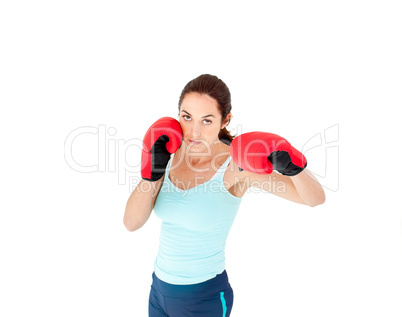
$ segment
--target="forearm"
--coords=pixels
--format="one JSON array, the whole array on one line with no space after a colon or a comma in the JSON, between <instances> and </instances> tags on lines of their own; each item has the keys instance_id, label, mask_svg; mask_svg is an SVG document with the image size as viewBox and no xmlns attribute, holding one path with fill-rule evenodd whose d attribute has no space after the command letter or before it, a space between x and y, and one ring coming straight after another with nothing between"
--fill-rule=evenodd
<instances>
[{"instance_id":1,"label":"forearm","mask_svg":"<svg viewBox=\"0 0 402 317\"><path fill-rule=\"evenodd\" d=\"M294 176L290 177L295 187L300 198L304 201L306 205L313 207L317 205L325 203L325 193L322 187L319 183L317 179L312 175L313 174L306 169L300 173Z\"/></svg>"},{"instance_id":2,"label":"forearm","mask_svg":"<svg viewBox=\"0 0 402 317\"><path fill-rule=\"evenodd\" d=\"M137 230L143 226L148 219L152 211L153 203L157 195L162 184L162 180L160 180L153 182L145 180L141 180L130 196L127 202L123 221L125 226L129 231L133 231Z\"/></svg>"}]
</instances>

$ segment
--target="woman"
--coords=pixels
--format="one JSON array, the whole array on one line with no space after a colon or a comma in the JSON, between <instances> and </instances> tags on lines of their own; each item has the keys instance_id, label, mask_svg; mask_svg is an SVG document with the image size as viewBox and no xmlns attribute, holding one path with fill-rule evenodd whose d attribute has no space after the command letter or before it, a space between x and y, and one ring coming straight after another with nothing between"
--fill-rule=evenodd
<instances>
[{"instance_id":1,"label":"woman","mask_svg":"<svg viewBox=\"0 0 402 317\"><path fill-rule=\"evenodd\" d=\"M137 230L144 225L153 210L162 221L159 249L154 265L153 279L149 299L149 316L230 316L233 303L233 293L225 268L225 243L243 197L249 187L258 187L286 199L311 206L315 206L325 201L324 191L315 178L305 168L307 164L303 155L295 149L284 139L276 135L260 132L244 134L235 138L226 130L231 118L231 96L228 88L222 80L215 76L204 74L190 81L182 91L179 101L179 120L167 117L159 119L148 129L143 142L141 181L128 200L124 217L124 224L129 231ZM264 187L273 182L282 182L284 190L274 191L275 186ZM263 142L264 146L254 146L256 142ZM273 168L281 173L272 172Z\"/></svg>"}]
</instances>

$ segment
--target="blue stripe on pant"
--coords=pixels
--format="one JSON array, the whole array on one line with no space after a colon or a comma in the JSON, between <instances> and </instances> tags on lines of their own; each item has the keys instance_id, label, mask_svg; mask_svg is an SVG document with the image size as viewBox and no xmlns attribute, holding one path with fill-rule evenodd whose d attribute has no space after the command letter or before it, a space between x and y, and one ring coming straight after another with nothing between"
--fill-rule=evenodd
<instances>
[{"instance_id":1,"label":"blue stripe on pant","mask_svg":"<svg viewBox=\"0 0 402 317\"><path fill-rule=\"evenodd\" d=\"M175 285L167 283L161 280L153 272L152 276L153 280L150 293L148 311L150 317L193 317L226 317L230 316L233 304L233 290L229 282L225 269L222 273L211 279L201 283L186 285Z\"/></svg>"}]
</instances>

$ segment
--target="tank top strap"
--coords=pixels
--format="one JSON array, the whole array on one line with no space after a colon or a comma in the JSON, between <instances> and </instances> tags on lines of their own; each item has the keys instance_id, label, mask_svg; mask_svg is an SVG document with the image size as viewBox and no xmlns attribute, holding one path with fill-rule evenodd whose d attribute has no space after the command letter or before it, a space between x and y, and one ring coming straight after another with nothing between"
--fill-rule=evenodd
<instances>
[{"instance_id":1,"label":"tank top strap","mask_svg":"<svg viewBox=\"0 0 402 317\"><path fill-rule=\"evenodd\" d=\"M175 153L171 154L171 155L165 170L165 180L168 177L172 161L173 161L173 156L174 158Z\"/></svg>"},{"instance_id":2,"label":"tank top strap","mask_svg":"<svg viewBox=\"0 0 402 317\"><path fill-rule=\"evenodd\" d=\"M217 178L218 176L220 180L223 180L223 177L227 167L229 165L231 158L231 156L229 155L225 162L222 165L218 170L216 174Z\"/></svg>"}]
</instances>

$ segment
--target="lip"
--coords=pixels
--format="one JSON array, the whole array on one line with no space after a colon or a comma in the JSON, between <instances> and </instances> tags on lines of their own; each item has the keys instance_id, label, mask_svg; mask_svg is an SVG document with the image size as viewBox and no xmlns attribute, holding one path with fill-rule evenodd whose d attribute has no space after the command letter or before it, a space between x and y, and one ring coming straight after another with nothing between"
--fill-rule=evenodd
<instances>
[{"instance_id":1,"label":"lip","mask_svg":"<svg viewBox=\"0 0 402 317\"><path fill-rule=\"evenodd\" d=\"M188 140L192 143L197 144L201 143L201 141Z\"/></svg>"}]
</instances>

